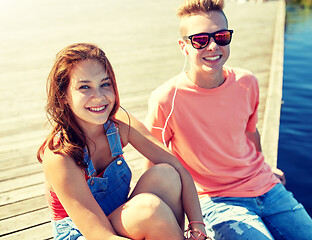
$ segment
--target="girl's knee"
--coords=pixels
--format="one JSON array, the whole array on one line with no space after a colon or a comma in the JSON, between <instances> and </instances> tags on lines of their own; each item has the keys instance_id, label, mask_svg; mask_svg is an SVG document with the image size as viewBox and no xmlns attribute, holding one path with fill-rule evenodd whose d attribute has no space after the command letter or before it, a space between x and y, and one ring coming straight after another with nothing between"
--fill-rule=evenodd
<instances>
[{"instance_id":1,"label":"girl's knee","mask_svg":"<svg viewBox=\"0 0 312 240\"><path fill-rule=\"evenodd\" d=\"M153 222L154 227L156 223L160 224L166 222L169 217L170 219L170 215L171 211L167 204L163 202L160 198L153 194L147 193L141 193L143 194L136 195L131 201L132 207L137 210L138 215L137 217L143 222L148 223Z\"/></svg>"},{"instance_id":2,"label":"girl's knee","mask_svg":"<svg viewBox=\"0 0 312 240\"><path fill-rule=\"evenodd\" d=\"M179 174L176 170L175 168L168 164L162 163L164 164L158 164L149 169L151 176L153 182L155 182L157 187L165 188L171 191L177 190L178 194L179 192L180 194L182 187L181 179Z\"/></svg>"},{"instance_id":3,"label":"girl's knee","mask_svg":"<svg viewBox=\"0 0 312 240\"><path fill-rule=\"evenodd\" d=\"M165 202L155 195L150 193L143 193L136 195L132 198L122 207L121 212L122 218L124 222L122 228L120 229L120 224L118 224L121 218L119 214L115 215L116 216L111 215L109 216L111 221L115 223L113 225L115 230L124 236L127 236L132 239L183 239L176 236L182 236L181 231L176 221L174 214Z\"/></svg>"},{"instance_id":4,"label":"girl's knee","mask_svg":"<svg viewBox=\"0 0 312 240\"><path fill-rule=\"evenodd\" d=\"M156 237L161 233L171 233L172 231L176 231L176 223L175 218L172 212L165 202L155 195L151 193L140 193L131 198L130 200L121 207L117 209L111 214L108 217L117 233L123 236L126 236L132 239L160 239Z\"/></svg>"},{"instance_id":5,"label":"girl's knee","mask_svg":"<svg viewBox=\"0 0 312 240\"><path fill-rule=\"evenodd\" d=\"M137 184L134 190L131 195L131 197L145 193L150 193L155 195L161 199L171 210L176 217L180 219L180 215L182 215L182 203L181 199L182 189L182 184L181 179L179 173L175 169L175 168L168 164L157 164L148 170L142 175Z\"/></svg>"}]
</instances>

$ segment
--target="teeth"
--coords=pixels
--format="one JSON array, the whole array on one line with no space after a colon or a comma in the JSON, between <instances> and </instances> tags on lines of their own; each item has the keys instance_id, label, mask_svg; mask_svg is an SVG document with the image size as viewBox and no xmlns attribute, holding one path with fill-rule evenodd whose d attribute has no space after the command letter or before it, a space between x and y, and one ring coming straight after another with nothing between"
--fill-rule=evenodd
<instances>
[{"instance_id":1,"label":"teeth","mask_svg":"<svg viewBox=\"0 0 312 240\"><path fill-rule=\"evenodd\" d=\"M101 111L105 109L105 106L101 107L95 108L90 107L89 109L92 111Z\"/></svg>"},{"instance_id":2,"label":"teeth","mask_svg":"<svg viewBox=\"0 0 312 240\"><path fill-rule=\"evenodd\" d=\"M205 57L204 59L206 60L210 60L211 61L219 59L221 56L219 55L220 56L210 57Z\"/></svg>"}]
</instances>

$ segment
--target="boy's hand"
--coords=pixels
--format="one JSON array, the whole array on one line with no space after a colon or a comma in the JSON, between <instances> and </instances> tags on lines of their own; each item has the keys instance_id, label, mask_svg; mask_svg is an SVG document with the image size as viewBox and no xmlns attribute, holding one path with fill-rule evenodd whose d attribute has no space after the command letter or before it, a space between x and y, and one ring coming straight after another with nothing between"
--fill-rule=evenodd
<instances>
[{"instance_id":1,"label":"boy's hand","mask_svg":"<svg viewBox=\"0 0 312 240\"><path fill-rule=\"evenodd\" d=\"M284 172L277 168L276 168L272 169L272 170L276 177L280 180L283 185L287 184L286 183L286 178Z\"/></svg>"}]
</instances>

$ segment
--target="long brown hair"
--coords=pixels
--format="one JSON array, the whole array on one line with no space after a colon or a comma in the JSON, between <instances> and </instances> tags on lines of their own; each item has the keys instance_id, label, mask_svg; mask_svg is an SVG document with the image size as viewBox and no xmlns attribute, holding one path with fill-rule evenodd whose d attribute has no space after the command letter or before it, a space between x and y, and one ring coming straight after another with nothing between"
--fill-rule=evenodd
<instances>
[{"instance_id":1,"label":"long brown hair","mask_svg":"<svg viewBox=\"0 0 312 240\"><path fill-rule=\"evenodd\" d=\"M42 162L42 154L45 147L47 147L55 153L64 153L70 156L75 161L78 166L85 167L84 158L84 148L86 145L86 138L73 113L69 106L65 103L65 99L70 79L70 75L71 71L78 62L85 60L97 60L103 65L106 72L110 77L116 97L114 106L109 116L110 119L112 119L120 106L120 103L118 90L114 72L112 67L104 52L100 48L93 44L85 43L77 43L66 47L57 54L55 62L47 80L47 98L46 111L48 120L53 127L52 131L44 142L40 147L37 153L38 162ZM57 145L55 139L58 140Z\"/></svg>"}]
</instances>

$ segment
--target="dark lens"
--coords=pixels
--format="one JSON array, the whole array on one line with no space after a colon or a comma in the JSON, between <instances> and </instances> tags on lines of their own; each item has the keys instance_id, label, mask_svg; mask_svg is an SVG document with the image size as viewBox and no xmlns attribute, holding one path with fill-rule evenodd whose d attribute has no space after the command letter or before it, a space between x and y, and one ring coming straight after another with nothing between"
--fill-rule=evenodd
<instances>
[{"instance_id":1,"label":"dark lens","mask_svg":"<svg viewBox=\"0 0 312 240\"><path fill-rule=\"evenodd\" d=\"M192 37L192 43L193 47L199 49L204 47L208 44L209 36L205 34L201 34L203 35L196 35Z\"/></svg>"},{"instance_id":2,"label":"dark lens","mask_svg":"<svg viewBox=\"0 0 312 240\"><path fill-rule=\"evenodd\" d=\"M229 31L221 31L223 32L219 32L215 34L215 40L216 44L221 45L219 46L224 46L230 43L231 39L231 32Z\"/></svg>"}]
</instances>

